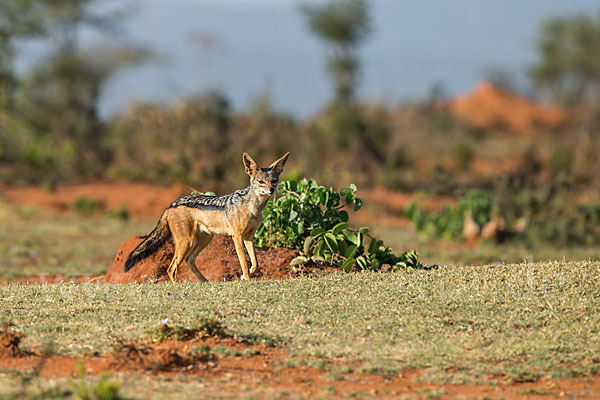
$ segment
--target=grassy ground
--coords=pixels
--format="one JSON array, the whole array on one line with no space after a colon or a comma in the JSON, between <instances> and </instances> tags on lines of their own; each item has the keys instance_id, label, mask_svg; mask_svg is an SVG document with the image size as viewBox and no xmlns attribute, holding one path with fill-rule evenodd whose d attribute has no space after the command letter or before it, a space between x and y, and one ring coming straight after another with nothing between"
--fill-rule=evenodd
<instances>
[{"instance_id":1,"label":"grassy ground","mask_svg":"<svg viewBox=\"0 0 600 400\"><path fill-rule=\"evenodd\" d=\"M362 371L395 374L401 369L423 368L425 380L456 382L478 382L490 375L506 375L518 380L546 376L559 377L600 372L600 313L600 264L589 262L573 263L548 263L477 267L447 267L436 270L395 273L330 274L323 277L272 282L239 282L200 284L134 285L72 284L64 285L3 285L3 318L12 320L27 336L24 344L31 346L51 342L56 351L75 354L109 350L111 335L133 338L159 325L161 319L168 318L171 325L190 326L198 317L215 314L231 332L249 336L256 335L269 341L274 338L281 339L292 356L322 358L325 367L329 358L342 357L348 361L360 360Z\"/></svg>"},{"instance_id":2,"label":"grassy ground","mask_svg":"<svg viewBox=\"0 0 600 400\"><path fill-rule=\"evenodd\" d=\"M546 376L563 377L600 372L600 263L591 261L495 264L484 266L447 265L478 257L486 261L537 260L545 258L592 258L596 249L570 250L550 249L537 253L524 249L495 246L467 249L439 243L434 248L402 231L380 226L375 229L394 249L405 250L417 244L426 261L442 265L438 270L389 273L330 274L321 277L272 282L265 281L166 285L112 285L90 284L36 285L0 284L0 321L12 321L25 335L24 348L47 349L66 354L85 354L111 351L112 337L135 338L156 327L167 317L171 326L189 326L200 317L215 315L230 332L285 347L291 355L281 366L316 366L336 374L351 371L387 375L418 367L424 380L439 382L487 382L497 378L524 381ZM149 232L156 220L126 221L104 215L83 217L73 212L58 214L37 209L20 208L0 202L0 250L5 256L0 266L0 274L9 276L42 273L74 275L103 273L109 267L120 243L131 234ZM167 393L187 393L192 397L203 384L197 381L150 379L123 377L125 392L138 395L149 388ZM0 393L14 385L18 371L0 371ZM329 361L335 357L343 363Z\"/></svg>"},{"instance_id":3,"label":"grassy ground","mask_svg":"<svg viewBox=\"0 0 600 400\"><path fill-rule=\"evenodd\" d=\"M282 398L281 391L265 389L261 390L232 390L232 388L216 393L207 386L201 379L189 378L182 374L174 378L157 376L149 374L143 375L133 375L117 377L108 377L106 382L117 387L112 398L109 393L103 398L94 393L101 378L95 377L77 378L73 379L61 378L48 380L34 379L28 382L26 386L14 379L3 379L0 372L0 400L24 399L28 400L49 399L159 399L234 399L238 398L253 399L259 398L266 399ZM223 382L223 386L227 387L227 382ZM288 398L297 398L295 397L284 396Z\"/></svg>"},{"instance_id":4,"label":"grassy ground","mask_svg":"<svg viewBox=\"0 0 600 400\"><path fill-rule=\"evenodd\" d=\"M53 274L63 274L67 276L105 273L111 265L120 243L132 234L141 234L149 232L157 221L148 219L143 221L129 221L113 217L108 214L83 216L75 212L57 213L34 207L19 207L0 201L0 253L4 255L0 267L0 276L23 276L42 273Z\"/></svg>"}]
</instances>

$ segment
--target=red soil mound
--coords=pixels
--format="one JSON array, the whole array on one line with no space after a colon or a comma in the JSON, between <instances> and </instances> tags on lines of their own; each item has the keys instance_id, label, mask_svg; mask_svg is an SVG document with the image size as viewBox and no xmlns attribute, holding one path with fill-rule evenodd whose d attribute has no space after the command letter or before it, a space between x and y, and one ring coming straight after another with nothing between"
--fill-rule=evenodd
<instances>
[{"instance_id":1,"label":"red soil mound","mask_svg":"<svg viewBox=\"0 0 600 400\"><path fill-rule=\"evenodd\" d=\"M138 263L129 272L124 272L124 263L131 251L143 240L146 236L134 236L122 243L118 251L115 259L105 278L105 283L130 283L153 282L165 282L169 281L166 271L174 254L174 248L170 241L153 254ZM242 272L232 239L225 236L215 235L211 242L199 255L196 260L196 264L201 273L210 281L223 281L238 280ZM255 248L259 265L258 271L253 275L251 279L284 279L295 275L289 264L292 259L298 255L298 251L282 248ZM177 281L186 281L197 282L197 279L185 262L180 265L177 277Z\"/></svg>"},{"instance_id":2,"label":"red soil mound","mask_svg":"<svg viewBox=\"0 0 600 400\"><path fill-rule=\"evenodd\" d=\"M565 110L555 107L541 105L523 96L502 90L485 81L479 84L472 92L457 97L450 102L449 106L452 113L473 127L484 129L504 128L520 134L525 134L540 128L544 128L553 130L566 127L571 121L571 116Z\"/></svg>"}]
</instances>

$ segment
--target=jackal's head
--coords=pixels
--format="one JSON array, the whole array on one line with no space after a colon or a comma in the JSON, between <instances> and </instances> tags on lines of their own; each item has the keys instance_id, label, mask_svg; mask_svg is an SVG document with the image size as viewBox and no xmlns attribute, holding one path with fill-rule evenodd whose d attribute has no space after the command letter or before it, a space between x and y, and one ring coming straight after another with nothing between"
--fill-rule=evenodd
<instances>
[{"instance_id":1,"label":"jackal's head","mask_svg":"<svg viewBox=\"0 0 600 400\"><path fill-rule=\"evenodd\" d=\"M248 154L244 152L243 155L243 161L246 173L250 176L251 187L261 196L269 196L275 193L279 181L279 177L282 172L289 155L289 152L266 168L260 168L254 159Z\"/></svg>"}]
</instances>

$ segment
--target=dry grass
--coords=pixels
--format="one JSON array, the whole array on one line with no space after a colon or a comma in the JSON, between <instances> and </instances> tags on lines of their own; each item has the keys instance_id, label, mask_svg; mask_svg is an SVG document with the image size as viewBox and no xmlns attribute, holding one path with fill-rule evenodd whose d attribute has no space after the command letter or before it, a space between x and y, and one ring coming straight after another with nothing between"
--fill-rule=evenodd
<instances>
[{"instance_id":1,"label":"dry grass","mask_svg":"<svg viewBox=\"0 0 600 400\"><path fill-rule=\"evenodd\" d=\"M75 212L57 213L34 207L20 207L0 201L0 251L3 255L0 271L0 276L24 276L43 273L48 274L62 274L68 276L105 273L111 265L120 243L133 234L149 231L156 221L125 221L104 215L83 217Z\"/></svg>"},{"instance_id":2,"label":"dry grass","mask_svg":"<svg viewBox=\"0 0 600 400\"><path fill-rule=\"evenodd\" d=\"M294 356L324 358L338 357L362 362L364 372L388 374L411 368L424 369L426 379L454 382L480 382L490 375L503 379L528 380L544 376L559 377L600 372L600 313L600 263L574 262L475 267L464 266L444 267L437 270L389 274L377 273L333 274L315 279L301 279L276 282L238 282L199 284L131 285L76 284L58 285L8 285L2 287L4 302L3 317L12 320L26 335L23 345L34 347L51 339L57 351L75 354L109 350L111 335L133 339L154 328L167 316L172 326L190 327L204 316L220 315L219 320L229 331L241 336L264 338L267 342L278 338Z\"/></svg>"}]
</instances>

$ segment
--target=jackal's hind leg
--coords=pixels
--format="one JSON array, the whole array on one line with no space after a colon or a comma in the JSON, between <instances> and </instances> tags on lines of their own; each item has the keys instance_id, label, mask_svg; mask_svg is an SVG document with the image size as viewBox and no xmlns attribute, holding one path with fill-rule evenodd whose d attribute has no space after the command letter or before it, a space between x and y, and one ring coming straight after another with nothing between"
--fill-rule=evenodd
<instances>
[{"instance_id":1,"label":"jackal's hind leg","mask_svg":"<svg viewBox=\"0 0 600 400\"><path fill-rule=\"evenodd\" d=\"M167 271L168 276L173 283L175 283L179 266L183 261L189 253L191 249L191 243L186 243L176 247L174 256Z\"/></svg>"},{"instance_id":2,"label":"jackal's hind leg","mask_svg":"<svg viewBox=\"0 0 600 400\"><path fill-rule=\"evenodd\" d=\"M199 281L206 282L208 281L204 275L199 271L196 265L195 261L198 255L211 241L213 236L209 234L201 233L196 235L194 242L194 246L186 259L188 265L192 271Z\"/></svg>"}]
</instances>

